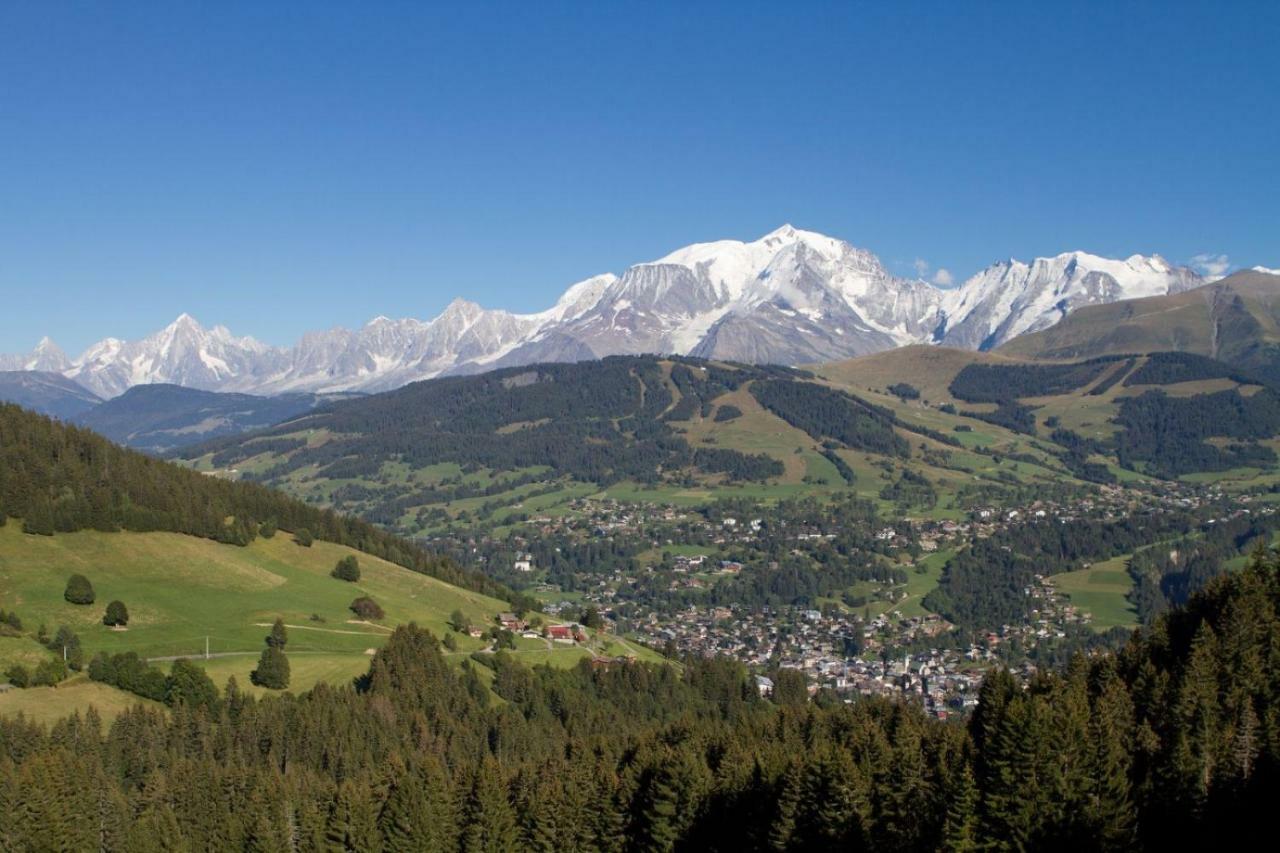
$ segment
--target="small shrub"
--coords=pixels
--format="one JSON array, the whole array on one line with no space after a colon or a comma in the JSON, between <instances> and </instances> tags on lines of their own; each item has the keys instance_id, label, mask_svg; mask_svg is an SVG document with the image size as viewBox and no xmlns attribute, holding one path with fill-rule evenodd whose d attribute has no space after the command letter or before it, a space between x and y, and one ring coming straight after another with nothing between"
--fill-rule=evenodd
<instances>
[{"instance_id":1,"label":"small shrub","mask_svg":"<svg viewBox=\"0 0 1280 853\"><path fill-rule=\"evenodd\" d=\"M20 664L14 664L5 671L5 677L9 683L18 688L25 688L31 685L31 673L26 667Z\"/></svg>"},{"instance_id":2,"label":"small shrub","mask_svg":"<svg viewBox=\"0 0 1280 853\"><path fill-rule=\"evenodd\" d=\"M351 604L349 609L362 619L369 620L378 620L385 617L385 613L382 607L375 602L371 597L363 596L355 599Z\"/></svg>"}]
</instances>

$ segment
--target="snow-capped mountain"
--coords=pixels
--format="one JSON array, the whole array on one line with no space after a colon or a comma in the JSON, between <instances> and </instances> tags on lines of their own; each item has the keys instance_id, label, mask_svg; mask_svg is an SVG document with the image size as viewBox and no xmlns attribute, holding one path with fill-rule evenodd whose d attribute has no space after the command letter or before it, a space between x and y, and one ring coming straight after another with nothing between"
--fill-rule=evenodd
<instances>
[{"instance_id":1,"label":"snow-capped mountain","mask_svg":"<svg viewBox=\"0 0 1280 853\"><path fill-rule=\"evenodd\" d=\"M134 343L107 337L71 361L47 338L28 356L0 356L0 369L53 370L108 398L137 384L164 382L202 389L250 392L384 390L425 378L545 361L573 361L627 353L675 353L762 363L800 364L849 357L913 343L935 343L984 350L1053 324L1079 306L1181 291L1205 283L1196 273L1155 256L1112 260L1078 251L1025 263L1014 260L997 263L950 291L889 273L874 254L843 241L787 225L751 242L727 240L690 245L657 260L632 266L619 275L598 275L570 286L553 307L535 314L517 314L456 299L434 320L376 318L357 330L336 329L309 333L289 349L234 336L222 326L206 329L185 314L162 331Z\"/></svg>"},{"instance_id":2,"label":"snow-capped mountain","mask_svg":"<svg viewBox=\"0 0 1280 853\"><path fill-rule=\"evenodd\" d=\"M61 348L46 335L30 353L19 355L0 355L0 371L32 371L60 373L70 367L71 363Z\"/></svg>"},{"instance_id":3,"label":"snow-capped mountain","mask_svg":"<svg viewBox=\"0 0 1280 853\"><path fill-rule=\"evenodd\" d=\"M1184 267L1173 267L1161 257L1135 255L1121 262L1078 251L1024 263L1012 259L992 265L943 297L942 312L947 322L939 327L933 338L948 346L973 349L990 349L1022 334L1050 327L1080 306L1180 292L1206 283L1199 275Z\"/></svg>"},{"instance_id":4,"label":"snow-capped mountain","mask_svg":"<svg viewBox=\"0 0 1280 853\"><path fill-rule=\"evenodd\" d=\"M280 351L248 337L236 338L222 325L206 330L191 315L183 314L168 327L140 341L128 342L109 337L93 345L61 372L104 398L114 397L135 385L162 382L207 390L222 390L241 383L247 378L268 374Z\"/></svg>"}]
</instances>

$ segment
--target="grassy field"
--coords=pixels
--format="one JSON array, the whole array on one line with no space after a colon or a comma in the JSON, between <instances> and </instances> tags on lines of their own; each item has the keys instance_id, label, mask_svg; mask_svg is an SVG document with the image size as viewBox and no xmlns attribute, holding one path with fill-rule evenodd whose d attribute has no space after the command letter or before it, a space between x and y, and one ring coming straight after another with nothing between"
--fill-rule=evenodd
<instances>
[{"instance_id":1,"label":"grassy field","mask_svg":"<svg viewBox=\"0 0 1280 853\"><path fill-rule=\"evenodd\" d=\"M108 686L90 681L86 675L67 680L56 687L39 687L0 693L0 716L9 717L20 715L39 723L50 724L74 712L85 713L92 706L107 724L124 711L138 704L161 708L158 704Z\"/></svg>"},{"instance_id":2,"label":"grassy field","mask_svg":"<svg viewBox=\"0 0 1280 853\"><path fill-rule=\"evenodd\" d=\"M413 621L443 636L451 613L457 608L476 624L489 624L507 604L323 541L303 549L284 533L242 548L175 534L82 532L45 537L23 535L13 523L0 528L0 604L20 615L29 633L43 623L51 632L66 624L79 635L87 658L98 652L134 651L145 657L188 656L205 667L220 688L232 674L244 689L263 692L248 682L270 624L278 616L289 626L290 689L298 693L320 682L347 683L367 669L371 653L385 643L394 625ZM137 698L78 677L55 688L16 690L0 695L0 714L58 715L92 705L105 715L114 715ZM0 671L17 662L32 668L51 654L31 637L0 637ZM92 606L74 606L62 600L66 579L74 571L88 576L98 597ZM380 625L353 622L347 605L360 594L373 597L388 613ZM131 615L127 631L111 630L100 622L107 601L124 600ZM334 563L347 554L356 554L361 566L362 579L354 585L328 577ZM457 634L461 655L485 646L484 641ZM206 638L214 658L203 660Z\"/></svg>"},{"instance_id":3,"label":"grassy field","mask_svg":"<svg viewBox=\"0 0 1280 853\"><path fill-rule=\"evenodd\" d=\"M348 606L355 597L368 594L386 609L385 626L413 621L441 634L453 609L461 609L473 622L488 624L506 604L333 544L318 542L311 548L301 548L285 533L243 548L175 534L82 532L45 537L23 535L15 523L0 528L0 596L9 609L16 610L30 629L44 622L52 630L65 623L79 634L87 653L131 651L150 657L203 653L207 636L212 653L261 650L266 625L279 617L292 627L289 650L360 655L384 641L388 627L350 623ZM77 572L86 575L94 585L97 602L83 607L65 603L62 595L68 575ZM107 601L121 599L131 612L127 631L113 631L100 622ZM346 554L359 557L362 579L353 585L328 577L334 564Z\"/></svg>"},{"instance_id":4,"label":"grassy field","mask_svg":"<svg viewBox=\"0 0 1280 853\"><path fill-rule=\"evenodd\" d=\"M242 688L263 693L248 682L272 621L279 616L287 623L292 692L301 692L320 682L344 684L367 670L372 653L384 644L395 625L414 622L443 637L453 610L460 610L475 624L490 625L507 604L324 541L302 549L285 532L243 548L176 534L83 532L44 537L21 534L19 523L0 526L0 605L21 615L28 637L0 637L0 671L17 662L32 668L51 654L30 636L41 623L51 632L66 624L80 636L85 655L133 651L148 659L186 656L204 667L220 688L233 674ZM106 716L131 705L135 698L77 676L56 688L17 690L0 695L0 715L50 706L50 717L94 705ZM570 667L591 654L634 654L646 660L657 660L655 653L613 638L598 637L586 647L548 645L542 640L520 640L522 661ZM89 576L97 597L93 605L75 606L62 599L66 580L72 572ZM377 625L354 621L347 605L361 594L375 598L388 613ZM115 598L125 602L131 615L127 631L112 630L100 622L107 603ZM328 576L339 558L356 554L361 566L362 579L353 585ZM488 642L455 634L458 661ZM207 637L212 658L203 659Z\"/></svg>"},{"instance_id":5,"label":"grassy field","mask_svg":"<svg viewBox=\"0 0 1280 853\"><path fill-rule=\"evenodd\" d=\"M1068 596L1075 606L1092 614L1092 626L1095 630L1104 631L1114 627L1137 627L1137 613L1126 598L1132 587L1132 579L1126 570L1128 554L1095 564L1086 569L1055 575L1052 580L1055 587Z\"/></svg>"}]
</instances>

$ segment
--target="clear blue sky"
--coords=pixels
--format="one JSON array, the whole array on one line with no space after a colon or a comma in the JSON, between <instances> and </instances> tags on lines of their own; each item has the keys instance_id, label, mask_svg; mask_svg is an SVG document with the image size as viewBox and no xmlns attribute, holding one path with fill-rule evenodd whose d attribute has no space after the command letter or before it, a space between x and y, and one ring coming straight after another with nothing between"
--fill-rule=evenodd
<instances>
[{"instance_id":1,"label":"clear blue sky","mask_svg":"<svg viewBox=\"0 0 1280 853\"><path fill-rule=\"evenodd\" d=\"M47 332L73 353L102 336L137 337L185 312L272 343L291 344L305 329L361 323L375 315L433 317L455 294L519 311L546 308L566 284L704 239L756 237L787 221L868 247L900 274L918 257L963 279L994 260L1084 249L1104 254L1159 253L1181 263L1203 253L1227 254L1232 264L1280 266L1280 3L1039 4L521 3L95 3L16 2L0 5L0 351L26 350Z\"/></svg>"}]
</instances>

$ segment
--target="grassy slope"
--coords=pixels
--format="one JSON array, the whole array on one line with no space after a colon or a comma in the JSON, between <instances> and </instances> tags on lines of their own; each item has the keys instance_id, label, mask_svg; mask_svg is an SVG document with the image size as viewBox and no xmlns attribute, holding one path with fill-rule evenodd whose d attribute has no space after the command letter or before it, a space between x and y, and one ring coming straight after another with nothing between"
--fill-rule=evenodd
<instances>
[{"instance_id":1,"label":"grassy slope","mask_svg":"<svg viewBox=\"0 0 1280 853\"><path fill-rule=\"evenodd\" d=\"M1221 339L1215 332L1215 326L1226 307L1237 300L1247 314L1258 323L1256 333L1260 342L1273 344L1280 341L1275 312L1277 300L1280 296L1280 278L1249 271L1241 271L1217 283L1176 294L1079 308L1063 321L1046 330L1014 339L1000 348L1000 353L1014 357L1047 358L1072 358L1110 354L1167 351L1185 351L1218 358L1231 351L1239 341Z\"/></svg>"},{"instance_id":2,"label":"grassy slope","mask_svg":"<svg viewBox=\"0 0 1280 853\"><path fill-rule=\"evenodd\" d=\"M393 625L413 621L443 635L451 611L458 608L477 624L489 624L506 603L458 588L340 546L319 542L309 549L299 547L285 534L241 548L177 534L84 532L46 537L22 535L19 523L0 527L0 603L19 613L30 632L43 622L52 630L65 623L78 633L88 657L99 651L135 651L146 657L202 654L207 635L213 654L245 653L237 657L215 658L208 663L219 685L234 671L243 686L262 648L267 624L279 616L290 626L288 650L293 670L292 690L304 690L319 681L345 681L367 668L369 650L381 646ZM32 638L0 638L0 669L16 662L32 665L48 655ZM66 603L62 596L67 576L76 571L90 577L98 597L95 605L80 607ZM348 604L359 595L371 595L388 613L381 625L351 624ZM127 631L113 631L100 623L107 601L124 600L132 617ZM328 577L333 564L346 554L357 554L362 570L361 581L353 585ZM31 697L0 696L0 713L27 707ZM481 641L458 635L460 648L466 653L483 646ZM57 696L95 695L108 688L93 686ZM311 622L312 613L326 621Z\"/></svg>"},{"instance_id":3,"label":"grassy slope","mask_svg":"<svg viewBox=\"0 0 1280 853\"><path fill-rule=\"evenodd\" d=\"M124 711L138 704L156 707L162 706L123 691L89 680L87 676L81 675L68 680L57 686L13 690L0 695L0 716L22 716L39 723L49 725L75 712L83 714L91 707L108 723Z\"/></svg>"},{"instance_id":4,"label":"grassy slope","mask_svg":"<svg viewBox=\"0 0 1280 853\"><path fill-rule=\"evenodd\" d=\"M1095 630L1104 631L1116 626L1130 628L1137 626L1137 614L1126 597L1132 588L1133 582L1127 571L1128 554L1094 564L1086 569L1055 575L1052 579L1054 586L1069 597L1074 606L1092 613L1093 619L1091 625Z\"/></svg>"}]
</instances>

